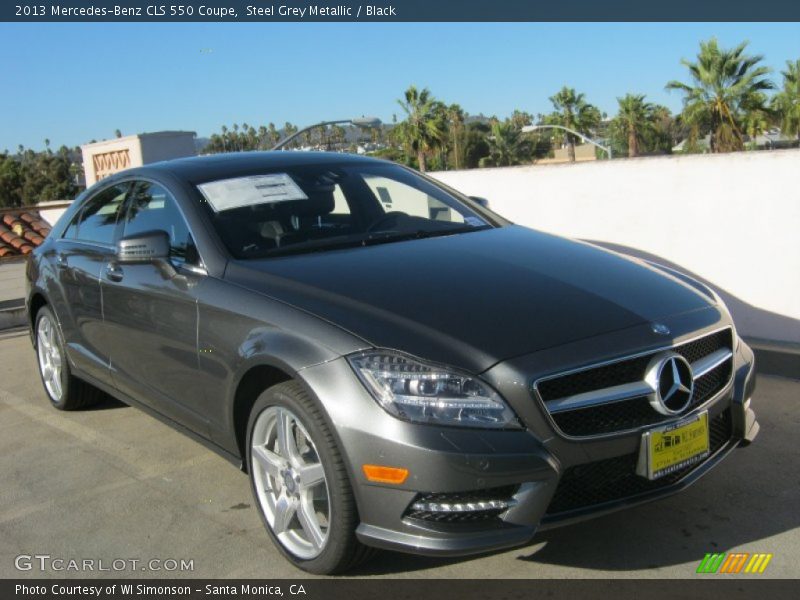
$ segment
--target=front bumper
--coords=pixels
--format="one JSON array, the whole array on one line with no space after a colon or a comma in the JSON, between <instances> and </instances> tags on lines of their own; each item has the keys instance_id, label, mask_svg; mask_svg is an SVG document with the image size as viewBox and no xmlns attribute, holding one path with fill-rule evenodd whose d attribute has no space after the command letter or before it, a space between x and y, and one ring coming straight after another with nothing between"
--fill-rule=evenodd
<instances>
[{"instance_id":1,"label":"front bumper","mask_svg":"<svg viewBox=\"0 0 800 600\"><path fill-rule=\"evenodd\" d=\"M614 500L564 512L547 512L562 477L572 467L637 453L641 436L640 432L596 441L562 440L541 414L519 414L527 428L519 431L468 430L407 423L386 414L361 386L344 358L303 370L305 382L325 406L347 463L361 520L356 534L365 545L420 554L450 556L467 555L521 545L530 540L538 529L569 523L670 495L692 484L722 460L736 446L753 440L759 428L750 403L755 385L753 352L741 341L734 351L734 373L729 385L704 407L711 420L728 415L729 428L726 438L707 459L691 468L676 481ZM478 490L503 490L512 507L488 518L469 518L446 521L431 521L415 518L411 505L432 492L443 498ZM409 468L410 476L401 486L368 482L360 468L365 463ZM525 401L534 406L526 388ZM514 392L500 389L507 398ZM520 402L511 402L517 410Z\"/></svg>"}]
</instances>

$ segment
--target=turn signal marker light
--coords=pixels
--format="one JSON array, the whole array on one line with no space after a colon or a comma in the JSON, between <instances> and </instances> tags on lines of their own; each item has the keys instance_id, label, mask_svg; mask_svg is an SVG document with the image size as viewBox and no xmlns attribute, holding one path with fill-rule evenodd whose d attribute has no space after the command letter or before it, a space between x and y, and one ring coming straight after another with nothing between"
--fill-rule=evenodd
<instances>
[{"instance_id":1,"label":"turn signal marker light","mask_svg":"<svg viewBox=\"0 0 800 600\"><path fill-rule=\"evenodd\" d=\"M391 467L376 465L366 464L361 467L368 481L373 482L399 485L405 482L409 474L409 470L405 468Z\"/></svg>"}]
</instances>

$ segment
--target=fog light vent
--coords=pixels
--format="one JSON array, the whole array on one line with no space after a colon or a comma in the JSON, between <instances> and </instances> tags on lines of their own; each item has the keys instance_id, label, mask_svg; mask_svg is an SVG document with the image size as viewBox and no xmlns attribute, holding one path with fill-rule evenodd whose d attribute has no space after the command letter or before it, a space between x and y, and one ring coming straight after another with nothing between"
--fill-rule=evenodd
<instances>
[{"instance_id":1,"label":"fog light vent","mask_svg":"<svg viewBox=\"0 0 800 600\"><path fill-rule=\"evenodd\" d=\"M412 510L436 513L473 512L489 510L504 510L516 504L515 500L511 499L505 500L495 499L475 502L458 503L416 502L411 506Z\"/></svg>"},{"instance_id":2,"label":"fog light vent","mask_svg":"<svg viewBox=\"0 0 800 600\"><path fill-rule=\"evenodd\" d=\"M518 486L513 485L467 492L420 494L410 505L406 512L405 516L409 518L432 522L449 523L466 523L496 519L504 512L516 504L513 494L517 491Z\"/></svg>"}]
</instances>

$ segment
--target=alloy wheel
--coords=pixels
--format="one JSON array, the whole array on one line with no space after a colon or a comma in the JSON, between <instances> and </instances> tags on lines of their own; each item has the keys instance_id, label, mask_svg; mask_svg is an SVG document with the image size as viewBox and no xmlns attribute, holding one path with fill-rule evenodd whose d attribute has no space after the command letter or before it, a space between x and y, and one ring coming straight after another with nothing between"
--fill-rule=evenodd
<instances>
[{"instance_id":1,"label":"alloy wheel","mask_svg":"<svg viewBox=\"0 0 800 600\"><path fill-rule=\"evenodd\" d=\"M257 418L251 438L251 470L259 503L271 530L286 550L301 559L310 560L320 555L324 549L329 537L331 515L331 505L326 477L316 447L307 430L295 414L281 406L272 406L265 409Z\"/></svg>"},{"instance_id":2,"label":"alloy wheel","mask_svg":"<svg viewBox=\"0 0 800 600\"><path fill-rule=\"evenodd\" d=\"M38 320L37 333L37 350L40 372L46 389L52 401L59 402L62 397L62 358L56 332L55 325L48 315L44 315Z\"/></svg>"}]
</instances>

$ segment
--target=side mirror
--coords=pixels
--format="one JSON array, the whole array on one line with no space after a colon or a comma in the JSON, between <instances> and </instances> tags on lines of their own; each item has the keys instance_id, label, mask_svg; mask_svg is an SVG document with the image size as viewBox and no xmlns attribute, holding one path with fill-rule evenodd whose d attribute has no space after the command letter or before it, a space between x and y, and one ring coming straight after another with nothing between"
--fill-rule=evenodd
<instances>
[{"instance_id":1,"label":"side mirror","mask_svg":"<svg viewBox=\"0 0 800 600\"><path fill-rule=\"evenodd\" d=\"M117 261L121 264L145 263L168 259L170 251L169 235L164 230L154 230L124 237L117 243Z\"/></svg>"},{"instance_id":2,"label":"side mirror","mask_svg":"<svg viewBox=\"0 0 800 600\"><path fill-rule=\"evenodd\" d=\"M470 196L470 199L474 201L478 204L484 208L489 208L489 202L486 198L474 196Z\"/></svg>"}]
</instances>

